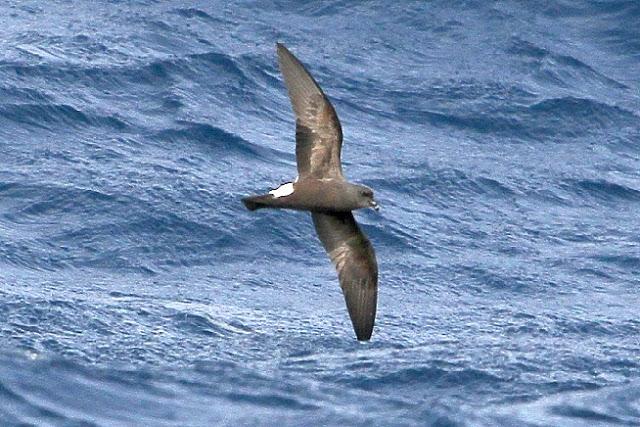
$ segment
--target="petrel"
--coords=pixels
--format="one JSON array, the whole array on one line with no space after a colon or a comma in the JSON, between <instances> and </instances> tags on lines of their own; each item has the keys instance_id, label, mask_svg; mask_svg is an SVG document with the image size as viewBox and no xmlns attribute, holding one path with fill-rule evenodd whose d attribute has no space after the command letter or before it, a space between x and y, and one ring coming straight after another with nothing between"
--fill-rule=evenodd
<instances>
[{"instance_id":1,"label":"petrel","mask_svg":"<svg viewBox=\"0 0 640 427\"><path fill-rule=\"evenodd\" d=\"M279 208L310 211L317 234L336 269L351 320L358 340L369 340L372 334L376 312L378 271L374 250L369 240L359 227L351 211L362 208L378 209L371 189L365 186L349 183L343 176L341 164L342 128L334 108L317 83L304 66L284 45L277 43L276 47L280 66L296 119L296 156L298 175L296 180L281 185L267 194L247 197L241 200L250 211L262 208Z\"/></svg>"}]
</instances>

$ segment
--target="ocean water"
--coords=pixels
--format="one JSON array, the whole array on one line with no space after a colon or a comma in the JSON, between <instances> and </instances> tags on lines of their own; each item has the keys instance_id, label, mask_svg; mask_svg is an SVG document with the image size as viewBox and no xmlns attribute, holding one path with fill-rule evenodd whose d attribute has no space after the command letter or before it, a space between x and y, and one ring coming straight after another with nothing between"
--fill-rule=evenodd
<instances>
[{"instance_id":1,"label":"ocean water","mask_svg":"<svg viewBox=\"0 0 640 427\"><path fill-rule=\"evenodd\" d=\"M447 426L640 426L640 2L633 0L358 2L112 0L108 1L5 1L0 4L0 426L418 425ZM355 214L376 248L380 270L379 311L372 341L361 345L354 338L335 273L317 239L308 214L282 211L247 212L239 201L243 195L263 192L295 177L294 120L275 56L275 41L283 42L308 66L334 104L344 129L343 167L350 180L373 187L383 210Z\"/></svg>"}]
</instances>

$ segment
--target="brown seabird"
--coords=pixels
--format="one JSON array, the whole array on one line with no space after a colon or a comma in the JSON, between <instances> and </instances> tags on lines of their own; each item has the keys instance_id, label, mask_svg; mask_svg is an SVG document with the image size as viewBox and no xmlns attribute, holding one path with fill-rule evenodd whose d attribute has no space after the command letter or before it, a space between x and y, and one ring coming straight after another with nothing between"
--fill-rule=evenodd
<instances>
[{"instance_id":1,"label":"brown seabird","mask_svg":"<svg viewBox=\"0 0 640 427\"><path fill-rule=\"evenodd\" d=\"M358 340L369 340L372 334L376 312L378 272L376 259L373 247L356 222L351 211L358 209L371 207L378 210L378 206L374 200L372 191L369 187L348 183L342 173L340 156L343 136L340 123L334 108L317 83L303 65L284 45L277 43L277 52L281 69L296 118L296 154L298 177L295 181L283 184L267 194L242 198L243 203L251 211L262 208L280 208L310 211L318 236L336 269L352 323Z\"/></svg>"}]
</instances>

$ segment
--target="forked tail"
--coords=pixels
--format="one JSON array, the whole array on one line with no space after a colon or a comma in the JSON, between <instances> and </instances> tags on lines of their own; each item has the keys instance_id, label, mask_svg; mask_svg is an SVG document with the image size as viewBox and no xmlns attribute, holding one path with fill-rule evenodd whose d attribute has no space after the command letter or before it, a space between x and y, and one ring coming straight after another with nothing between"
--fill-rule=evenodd
<instances>
[{"instance_id":1,"label":"forked tail","mask_svg":"<svg viewBox=\"0 0 640 427\"><path fill-rule=\"evenodd\" d=\"M252 211L263 208L275 207L273 203L274 197L269 194L264 195L252 196L243 198L242 201L248 210Z\"/></svg>"}]
</instances>

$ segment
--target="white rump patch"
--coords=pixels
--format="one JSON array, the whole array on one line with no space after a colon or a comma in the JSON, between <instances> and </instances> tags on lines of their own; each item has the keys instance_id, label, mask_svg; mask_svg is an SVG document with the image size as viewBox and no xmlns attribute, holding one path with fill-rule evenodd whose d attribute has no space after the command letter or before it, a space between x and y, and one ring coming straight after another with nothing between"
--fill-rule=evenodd
<instances>
[{"instance_id":1,"label":"white rump patch","mask_svg":"<svg viewBox=\"0 0 640 427\"><path fill-rule=\"evenodd\" d=\"M269 195L270 194L274 196L274 198L278 198L287 196L291 195L294 191L294 183L285 183L276 189L269 191Z\"/></svg>"}]
</instances>

